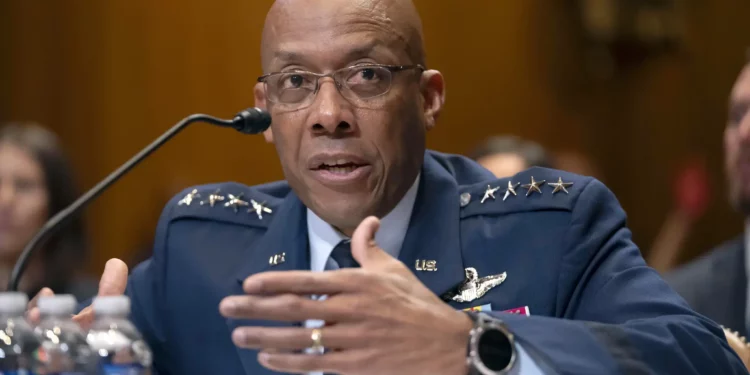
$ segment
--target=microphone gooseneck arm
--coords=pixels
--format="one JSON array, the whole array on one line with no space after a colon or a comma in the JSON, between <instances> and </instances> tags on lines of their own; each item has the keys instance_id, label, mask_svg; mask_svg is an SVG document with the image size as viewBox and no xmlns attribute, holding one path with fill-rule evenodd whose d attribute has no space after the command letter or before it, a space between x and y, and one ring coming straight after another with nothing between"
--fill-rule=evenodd
<instances>
[{"instance_id":1,"label":"microphone gooseneck arm","mask_svg":"<svg viewBox=\"0 0 750 375\"><path fill-rule=\"evenodd\" d=\"M224 120L202 114L196 114L186 117L146 147L67 207L50 218L27 244L21 253L12 271L7 290L17 292L21 276L25 270L32 255L39 248L67 222L72 218L82 209L133 168L190 124L197 122L205 122L224 127L230 127L247 134L256 134L262 132L270 126L271 120L270 116L265 112L256 108L252 108L241 112L231 120Z\"/></svg>"}]
</instances>

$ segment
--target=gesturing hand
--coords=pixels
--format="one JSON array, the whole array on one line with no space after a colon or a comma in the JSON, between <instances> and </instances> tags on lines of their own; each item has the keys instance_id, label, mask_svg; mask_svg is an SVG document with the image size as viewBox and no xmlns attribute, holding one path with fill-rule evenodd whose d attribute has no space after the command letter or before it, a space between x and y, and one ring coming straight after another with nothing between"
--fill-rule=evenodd
<instances>
[{"instance_id":1,"label":"gesturing hand","mask_svg":"<svg viewBox=\"0 0 750 375\"><path fill-rule=\"evenodd\" d=\"M327 354L317 355L298 353L312 345L312 329L297 327L270 327L248 326L235 329L232 336L235 345L246 348L260 349L259 362L267 368L278 371L296 373L319 371L343 374L466 374L468 370L465 361L468 335L473 323L466 315L444 303L420 282L404 264L390 256L375 243L374 236L379 227L379 219L370 216L362 222L353 235L351 246L353 255L362 268L322 272L295 271L259 273L244 280L243 288L247 295L226 297L220 304L220 311L225 317L299 322L310 319L324 320L327 324L321 329L322 345L328 349ZM329 295L327 299L318 301L310 299L309 295Z\"/></svg>"},{"instance_id":2,"label":"gesturing hand","mask_svg":"<svg viewBox=\"0 0 750 375\"><path fill-rule=\"evenodd\" d=\"M109 260L106 264L99 283L99 287L97 296L112 296L124 294L127 285L128 271L127 265L119 259L114 258ZM37 324L40 319L40 313L37 304L39 298L46 296L53 296L54 292L48 288L43 288L29 303L27 309L28 318L32 323ZM94 317L93 308L90 305L72 318L86 329L93 321Z\"/></svg>"}]
</instances>

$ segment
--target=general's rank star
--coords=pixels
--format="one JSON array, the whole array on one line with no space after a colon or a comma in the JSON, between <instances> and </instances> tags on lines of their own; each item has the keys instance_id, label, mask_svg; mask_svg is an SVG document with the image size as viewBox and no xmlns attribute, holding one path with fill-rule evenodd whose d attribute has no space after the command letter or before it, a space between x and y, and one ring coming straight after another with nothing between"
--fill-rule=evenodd
<instances>
[{"instance_id":1,"label":"general's rank star","mask_svg":"<svg viewBox=\"0 0 750 375\"><path fill-rule=\"evenodd\" d=\"M546 181L546 180L539 181L535 181L534 177L532 175L531 179L531 183L529 184L522 185L522 188L527 189L528 189L526 196L530 195L535 191L541 194L542 194L542 192L540 188Z\"/></svg>"},{"instance_id":2,"label":"general's rank star","mask_svg":"<svg viewBox=\"0 0 750 375\"><path fill-rule=\"evenodd\" d=\"M228 194L228 196L229 200L223 205L226 207L231 207L234 209L235 213L238 212L238 207L244 206L248 206L250 204L249 203L241 199L243 195L242 193L237 196L231 195L233 194Z\"/></svg>"},{"instance_id":3,"label":"general's rank star","mask_svg":"<svg viewBox=\"0 0 750 375\"><path fill-rule=\"evenodd\" d=\"M512 181L508 181L508 186L504 195L503 200L504 202L511 194L515 196L517 195L517 194L515 190L520 184L521 183L517 183L515 186L510 182Z\"/></svg>"},{"instance_id":4,"label":"general's rank star","mask_svg":"<svg viewBox=\"0 0 750 375\"><path fill-rule=\"evenodd\" d=\"M256 201L251 199L252 208L247 211L250 212L255 212L258 216L259 220L263 218L263 213L272 213L272 210L264 205L264 203L259 203Z\"/></svg>"},{"instance_id":5,"label":"general's rank star","mask_svg":"<svg viewBox=\"0 0 750 375\"><path fill-rule=\"evenodd\" d=\"M552 194L554 194L560 191L564 191L567 195L569 193L567 189L566 188L571 186L574 184L571 182L563 182L562 178L560 177L556 183L549 183L550 186L554 187Z\"/></svg>"},{"instance_id":6,"label":"general's rank star","mask_svg":"<svg viewBox=\"0 0 750 375\"><path fill-rule=\"evenodd\" d=\"M501 187L491 188L489 184L487 187L487 189L480 203L484 203L487 199L491 198L495 201L495 197L494 193L498 191L500 188Z\"/></svg>"}]
</instances>

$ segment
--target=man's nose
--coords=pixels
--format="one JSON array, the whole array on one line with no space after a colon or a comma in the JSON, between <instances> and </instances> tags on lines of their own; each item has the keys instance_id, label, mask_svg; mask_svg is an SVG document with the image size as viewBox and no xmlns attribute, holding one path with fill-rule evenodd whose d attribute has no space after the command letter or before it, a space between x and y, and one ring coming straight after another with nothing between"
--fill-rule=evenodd
<instances>
[{"instance_id":1,"label":"man's nose","mask_svg":"<svg viewBox=\"0 0 750 375\"><path fill-rule=\"evenodd\" d=\"M319 89L315 101L312 105L313 109L312 115L310 119L311 129L315 134L331 134L344 135L355 131L355 123L351 103L345 98L341 94L337 87L337 83L332 78L323 78L319 84Z\"/></svg>"}]
</instances>

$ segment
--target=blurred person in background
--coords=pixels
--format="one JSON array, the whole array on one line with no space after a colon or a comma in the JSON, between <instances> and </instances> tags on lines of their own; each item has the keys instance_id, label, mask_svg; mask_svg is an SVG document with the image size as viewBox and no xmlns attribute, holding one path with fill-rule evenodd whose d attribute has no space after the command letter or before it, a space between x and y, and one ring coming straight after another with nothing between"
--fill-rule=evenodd
<instances>
[{"instance_id":1,"label":"blurred person in background","mask_svg":"<svg viewBox=\"0 0 750 375\"><path fill-rule=\"evenodd\" d=\"M582 175L595 177L601 181L605 181L603 174L600 171L593 159L583 152L576 150L558 150L553 153L552 158L554 162L553 168Z\"/></svg>"},{"instance_id":2,"label":"blurred person in background","mask_svg":"<svg viewBox=\"0 0 750 375\"><path fill-rule=\"evenodd\" d=\"M693 229L705 214L709 206L711 195L709 182L708 170L704 160L700 157L688 159L684 166L679 170L673 186L673 194L674 200L673 205L666 217L648 255L647 262L651 267L663 274L670 272L678 263L678 259Z\"/></svg>"},{"instance_id":3,"label":"blurred person in background","mask_svg":"<svg viewBox=\"0 0 750 375\"><path fill-rule=\"evenodd\" d=\"M549 159L549 155L541 145L535 142L522 139L516 136L494 136L487 139L473 150L468 156L493 173L496 177L500 178L512 176L533 166L551 168L551 163Z\"/></svg>"},{"instance_id":4,"label":"blurred person in background","mask_svg":"<svg viewBox=\"0 0 750 375\"><path fill-rule=\"evenodd\" d=\"M746 221L745 233L723 244L701 257L677 269L665 277L671 285L698 312L731 329L747 335L750 319L748 305L748 268L750 268L750 258L747 253L750 239L750 220ZM730 97L729 115L724 134L725 169L730 202L734 209L746 217L750 216L750 61L749 59L733 88Z\"/></svg>"},{"instance_id":5,"label":"blurred person in background","mask_svg":"<svg viewBox=\"0 0 750 375\"><path fill-rule=\"evenodd\" d=\"M19 124L11 123L0 127L0 279L7 280L18 257L24 247L50 217L73 202L78 196L74 183L71 169L56 136L49 131L35 124ZM81 218L74 218L46 242L43 249L33 257L27 270L20 283L20 290L34 296L42 286L56 285L56 290L74 295L81 300L96 293L96 282L72 277L76 268L87 257L88 245ZM4 289L7 283L1 282L0 289Z\"/></svg>"}]
</instances>

